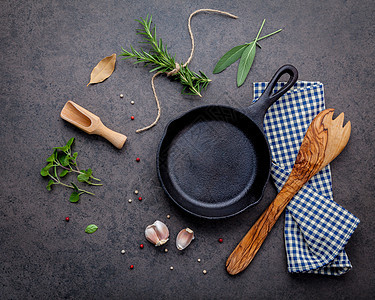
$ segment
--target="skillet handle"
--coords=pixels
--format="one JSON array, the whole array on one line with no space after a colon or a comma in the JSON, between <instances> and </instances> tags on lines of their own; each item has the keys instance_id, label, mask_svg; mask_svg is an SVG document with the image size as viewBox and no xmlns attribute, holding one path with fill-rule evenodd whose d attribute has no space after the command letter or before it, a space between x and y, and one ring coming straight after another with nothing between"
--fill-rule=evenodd
<instances>
[{"instance_id":1,"label":"skillet handle","mask_svg":"<svg viewBox=\"0 0 375 300\"><path fill-rule=\"evenodd\" d=\"M264 116L271 105L275 102L291 88L296 82L298 78L298 71L294 66L290 65L284 65L277 71L258 100L248 108L247 107L246 114L261 128L263 128L263 124ZM283 74L288 74L290 77L287 83L279 90L275 93L272 93L278 81Z\"/></svg>"}]
</instances>

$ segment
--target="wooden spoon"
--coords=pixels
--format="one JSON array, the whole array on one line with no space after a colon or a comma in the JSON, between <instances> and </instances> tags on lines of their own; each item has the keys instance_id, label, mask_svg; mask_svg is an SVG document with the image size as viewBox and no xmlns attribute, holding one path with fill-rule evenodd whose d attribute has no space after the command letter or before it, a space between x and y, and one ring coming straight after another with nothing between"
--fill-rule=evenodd
<instances>
[{"instance_id":1,"label":"wooden spoon","mask_svg":"<svg viewBox=\"0 0 375 300\"><path fill-rule=\"evenodd\" d=\"M113 145L119 149L122 148L127 138L125 135L119 133L112 130L108 128L101 122L100 118L84 108L73 102L69 100L65 105L62 110L60 114L61 118L65 120L79 128L85 132L89 134L96 134L103 137L113 144Z\"/></svg>"},{"instance_id":2,"label":"wooden spoon","mask_svg":"<svg viewBox=\"0 0 375 300\"><path fill-rule=\"evenodd\" d=\"M290 201L293 197L302 187L308 181L318 172L331 162L344 148L349 140L351 129L351 125L350 120L343 128L344 113L342 113L334 120L332 120L334 109L326 109L318 114L311 123L307 131L303 140L293 168L287 181L277 196L244 237L231 254L227 260L226 267L229 274L234 275L244 270L250 263L259 249L279 217Z\"/></svg>"}]
</instances>

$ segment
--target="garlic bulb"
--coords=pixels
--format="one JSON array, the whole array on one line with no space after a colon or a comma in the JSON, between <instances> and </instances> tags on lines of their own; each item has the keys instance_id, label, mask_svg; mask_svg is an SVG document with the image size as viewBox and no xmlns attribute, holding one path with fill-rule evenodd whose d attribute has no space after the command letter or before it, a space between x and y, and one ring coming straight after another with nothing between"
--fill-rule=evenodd
<instances>
[{"instance_id":1,"label":"garlic bulb","mask_svg":"<svg viewBox=\"0 0 375 300\"><path fill-rule=\"evenodd\" d=\"M160 246L164 244L168 241L169 235L169 231L166 225L160 221L156 220L152 225L148 225L145 230L145 236L148 241L152 243L156 246Z\"/></svg>"},{"instance_id":2,"label":"garlic bulb","mask_svg":"<svg viewBox=\"0 0 375 300\"><path fill-rule=\"evenodd\" d=\"M182 250L186 248L191 242L194 238L194 231L189 228L184 228L186 229L182 229L177 236L176 241L176 247L179 249L177 250Z\"/></svg>"}]
</instances>

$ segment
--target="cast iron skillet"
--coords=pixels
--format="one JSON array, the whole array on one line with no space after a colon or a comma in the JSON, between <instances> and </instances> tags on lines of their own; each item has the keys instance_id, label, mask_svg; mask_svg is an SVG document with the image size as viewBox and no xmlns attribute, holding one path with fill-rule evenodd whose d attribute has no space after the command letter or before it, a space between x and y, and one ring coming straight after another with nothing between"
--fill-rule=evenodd
<instances>
[{"instance_id":1,"label":"cast iron skillet","mask_svg":"<svg viewBox=\"0 0 375 300\"><path fill-rule=\"evenodd\" d=\"M285 65L278 70L257 102L244 109L238 109L226 106L210 105L196 108L171 121L166 128L158 149L157 158L157 172L162 186L166 193L175 203L186 211L194 215L210 219L216 219L232 216L258 203L261 198L270 173L271 161L269 146L263 131L263 119L268 108L297 82L298 72L292 65ZM289 74L289 80L277 93L271 94L277 82L283 74Z\"/></svg>"}]
</instances>

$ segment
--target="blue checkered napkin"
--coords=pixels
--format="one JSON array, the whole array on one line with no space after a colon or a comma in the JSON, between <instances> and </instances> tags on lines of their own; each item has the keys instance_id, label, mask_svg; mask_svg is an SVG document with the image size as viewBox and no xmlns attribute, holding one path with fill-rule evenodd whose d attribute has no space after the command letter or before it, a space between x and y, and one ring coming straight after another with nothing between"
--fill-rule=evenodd
<instances>
[{"instance_id":1,"label":"blue checkered napkin","mask_svg":"<svg viewBox=\"0 0 375 300\"><path fill-rule=\"evenodd\" d=\"M311 179L294 197L287 207L285 214L285 227L284 231L288 268L290 273L299 272L332 275L340 275L346 273L352 267L344 248L351 235L359 223L359 219L338 204L333 201L331 175L329 164ZM308 82L298 81L295 86L276 102L267 112L264 121L264 131L269 142L272 155L272 164L271 175L279 192L287 179L292 168L301 144L309 125L315 116L325 108L323 84L319 82ZM258 99L268 83L254 83L254 102ZM278 83L274 90L280 89L285 83Z\"/></svg>"}]
</instances>

